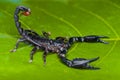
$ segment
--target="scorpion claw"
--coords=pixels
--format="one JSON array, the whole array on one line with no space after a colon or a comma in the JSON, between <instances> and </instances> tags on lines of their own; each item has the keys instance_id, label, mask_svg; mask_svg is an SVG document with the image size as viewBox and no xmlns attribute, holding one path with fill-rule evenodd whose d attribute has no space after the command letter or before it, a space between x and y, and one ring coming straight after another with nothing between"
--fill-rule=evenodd
<instances>
[{"instance_id":1,"label":"scorpion claw","mask_svg":"<svg viewBox=\"0 0 120 80\"><path fill-rule=\"evenodd\" d=\"M102 40L99 40L100 43L108 44L109 43Z\"/></svg>"},{"instance_id":2,"label":"scorpion claw","mask_svg":"<svg viewBox=\"0 0 120 80\"><path fill-rule=\"evenodd\" d=\"M99 59L99 57L96 58L91 59L87 60L89 59L79 58L74 59L70 62L72 62L71 67L75 68L88 69L100 69L89 65L89 63L93 62Z\"/></svg>"},{"instance_id":3,"label":"scorpion claw","mask_svg":"<svg viewBox=\"0 0 120 80\"><path fill-rule=\"evenodd\" d=\"M101 43L108 44L108 42L104 42L106 41L99 39L102 38L110 38L106 36L98 36L98 37L97 41Z\"/></svg>"},{"instance_id":4,"label":"scorpion claw","mask_svg":"<svg viewBox=\"0 0 120 80\"><path fill-rule=\"evenodd\" d=\"M98 57L88 60L89 62L90 63L95 61L99 59L99 57Z\"/></svg>"},{"instance_id":5,"label":"scorpion claw","mask_svg":"<svg viewBox=\"0 0 120 80\"><path fill-rule=\"evenodd\" d=\"M86 68L86 69L95 70L99 69L101 68L90 66L91 65L87 65Z\"/></svg>"},{"instance_id":6,"label":"scorpion claw","mask_svg":"<svg viewBox=\"0 0 120 80\"><path fill-rule=\"evenodd\" d=\"M106 42L103 40L100 39L103 38L110 38L106 36L101 36L92 35L83 37L84 38L84 42L94 42L92 43L97 42L98 42L106 44L108 44L108 42Z\"/></svg>"},{"instance_id":7,"label":"scorpion claw","mask_svg":"<svg viewBox=\"0 0 120 80\"><path fill-rule=\"evenodd\" d=\"M97 36L100 38L110 38L107 36Z\"/></svg>"}]
</instances>

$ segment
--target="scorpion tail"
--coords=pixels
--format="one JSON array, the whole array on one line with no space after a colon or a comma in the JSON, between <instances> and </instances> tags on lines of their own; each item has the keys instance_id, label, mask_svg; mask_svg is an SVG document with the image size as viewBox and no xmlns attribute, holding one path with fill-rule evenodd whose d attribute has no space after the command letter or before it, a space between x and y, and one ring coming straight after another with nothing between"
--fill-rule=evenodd
<instances>
[{"instance_id":1,"label":"scorpion tail","mask_svg":"<svg viewBox=\"0 0 120 80\"><path fill-rule=\"evenodd\" d=\"M22 10L22 14L26 16L28 16L30 13L30 9L23 6L18 6L15 11L14 16L15 23L18 30L21 35L23 31L23 28L21 26L21 22L19 22L19 14Z\"/></svg>"}]
</instances>

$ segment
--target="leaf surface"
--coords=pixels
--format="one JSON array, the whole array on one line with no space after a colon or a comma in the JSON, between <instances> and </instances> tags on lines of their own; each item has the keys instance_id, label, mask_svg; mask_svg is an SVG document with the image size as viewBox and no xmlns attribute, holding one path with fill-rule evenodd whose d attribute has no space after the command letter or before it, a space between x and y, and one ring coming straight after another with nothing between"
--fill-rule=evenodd
<instances>
[{"instance_id":1,"label":"leaf surface","mask_svg":"<svg viewBox=\"0 0 120 80\"><path fill-rule=\"evenodd\" d=\"M120 69L119 70L120 62L119 64L120 50L119 51L120 44L120 27L119 29L120 21L120 5L119 0L33 0L1 0L0 3L0 58L0 79L3 80L9 80L7 79L16 80L41 80L39 79L46 80L81 80L112 80L119 79ZM22 26L26 29L30 29L35 31L40 34L41 34L42 31L51 32L51 38L54 38L58 36L62 36L71 37L76 36L97 35L103 35L111 37L107 39L104 40L110 43L106 45L102 44L99 44L81 43L73 45L72 47L67 54L68 59L72 59L77 57L84 58L93 58L99 56L100 56L100 59L92 64L93 66L97 66L101 68L101 69L96 71L92 70L84 70L72 69L62 64L56 54L48 55L47 58L47 63L44 67L42 57L42 51L38 51L36 55L34 57L34 62L31 64L28 63L29 58L29 54L32 49L32 46L23 44L21 43L19 48L16 53L11 53L9 52L14 46L17 40L20 35L19 35L15 26L13 17L14 11L17 5L23 5L31 8L32 13L31 15L27 17L21 16L21 20Z\"/></svg>"}]
</instances>

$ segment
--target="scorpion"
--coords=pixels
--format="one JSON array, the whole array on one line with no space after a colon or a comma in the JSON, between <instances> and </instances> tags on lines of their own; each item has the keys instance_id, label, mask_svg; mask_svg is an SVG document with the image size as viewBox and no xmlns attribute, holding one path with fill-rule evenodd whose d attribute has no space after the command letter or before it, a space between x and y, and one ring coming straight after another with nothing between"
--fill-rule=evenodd
<instances>
[{"instance_id":1,"label":"scorpion","mask_svg":"<svg viewBox=\"0 0 120 80\"><path fill-rule=\"evenodd\" d=\"M80 58L75 58L72 60L68 59L66 56L66 54L72 45L77 42L81 42L96 43L102 43L107 44L108 42L103 41L105 40L101 40L101 38L108 38L107 36L87 35L89 36L79 37L81 36L77 37L71 37L67 39L66 37L56 37L55 39L51 39L49 38L50 34L49 32L44 32L43 30L42 35L40 35L34 31L27 29L29 30L24 29L21 27L21 23L19 19L19 15L20 13L25 16L29 16L31 13L31 12L30 8L28 8L23 6L19 6L15 8L14 16L15 24L20 35L21 36L16 43L15 48L11 50L11 52L15 52L16 51L18 47L20 42L26 42L32 45L33 47L33 48L30 53L30 58L29 62L32 63L34 54L35 54L37 50L43 50L44 52L42 57L43 57L44 64L46 64L46 57L48 54L49 53L56 53L60 59L61 62L67 66L71 68L80 69L101 69L97 67L95 67L90 65L90 63L95 61L99 59L99 57L94 58L90 59Z\"/></svg>"}]
</instances>

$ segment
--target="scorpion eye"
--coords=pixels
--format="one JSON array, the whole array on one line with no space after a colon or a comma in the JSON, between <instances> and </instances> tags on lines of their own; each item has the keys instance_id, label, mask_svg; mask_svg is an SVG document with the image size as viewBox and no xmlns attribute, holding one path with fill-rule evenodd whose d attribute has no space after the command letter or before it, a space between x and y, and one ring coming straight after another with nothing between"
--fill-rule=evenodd
<instances>
[{"instance_id":1,"label":"scorpion eye","mask_svg":"<svg viewBox=\"0 0 120 80\"><path fill-rule=\"evenodd\" d=\"M28 16L32 13L28 11L26 11L22 13L23 15Z\"/></svg>"}]
</instances>

